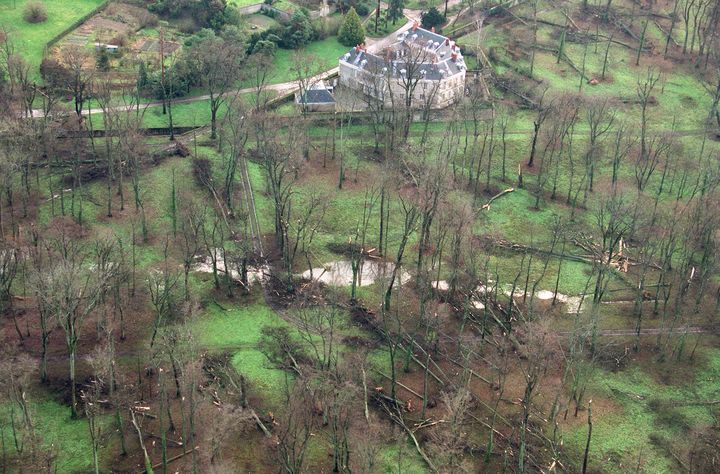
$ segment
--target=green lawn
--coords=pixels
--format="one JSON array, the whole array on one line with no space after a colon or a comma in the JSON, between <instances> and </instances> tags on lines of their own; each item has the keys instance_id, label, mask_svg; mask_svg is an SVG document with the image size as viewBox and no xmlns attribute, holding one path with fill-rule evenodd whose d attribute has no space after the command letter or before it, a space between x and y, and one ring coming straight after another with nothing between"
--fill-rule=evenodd
<instances>
[{"instance_id":1,"label":"green lawn","mask_svg":"<svg viewBox=\"0 0 720 474\"><path fill-rule=\"evenodd\" d=\"M444 2L441 0L409 0L404 3L404 7L408 9L415 10L427 10L435 5L442 14L444 11Z\"/></svg>"},{"instance_id":2,"label":"green lawn","mask_svg":"<svg viewBox=\"0 0 720 474\"><path fill-rule=\"evenodd\" d=\"M11 33L18 49L36 70L41 63L46 43L83 16L101 4L103 0L43 0L47 10L48 18L45 22L37 24L28 24L23 18L23 7L31 0L0 0L0 26L8 29Z\"/></svg>"},{"instance_id":3,"label":"green lawn","mask_svg":"<svg viewBox=\"0 0 720 474\"><path fill-rule=\"evenodd\" d=\"M92 472L92 447L86 418L71 420L69 407L43 395L29 394L31 419L43 445L58 455L54 466L56 472L67 473L79 473ZM12 443L12 436L9 426L5 426L4 438L6 443ZM8 455L12 457L12 448L8 445ZM2 405L0 411L10 408L6 405ZM109 433L109 427L103 429L103 433ZM103 425L110 420L104 417ZM100 458L101 467L103 459L101 451Z\"/></svg>"},{"instance_id":4,"label":"green lawn","mask_svg":"<svg viewBox=\"0 0 720 474\"><path fill-rule=\"evenodd\" d=\"M672 454L663 449L654 439L669 440L678 451L692 441L688 435L689 427L698 428L713 425L716 415L711 406L683 402L714 400L720 395L720 354L717 349L702 350L703 365L695 376L676 384L662 384L639 368L634 367L615 373L597 369L588 389L587 399L604 397L619 405L619 410L594 419L592 441L590 453L590 467L611 473L628 472L628 466L636 466L639 462L643 465L641 472L678 472L679 467ZM587 438L587 425L581 424L565 433L564 440L569 450L581 456ZM652 408L659 401L667 404L677 403L676 407L660 405L660 409ZM672 362L657 370L673 372ZM680 370L681 364L676 364L674 371Z\"/></svg>"},{"instance_id":5,"label":"green lawn","mask_svg":"<svg viewBox=\"0 0 720 474\"><path fill-rule=\"evenodd\" d=\"M350 49L337 41L337 37L329 37L323 40L316 41L297 51L293 50L278 49L275 55L273 62L275 70L270 82L275 83L281 83L291 81L295 79L295 75L292 70L296 54L308 55L314 59L314 70L318 73L338 66L338 59Z\"/></svg>"},{"instance_id":6,"label":"green lawn","mask_svg":"<svg viewBox=\"0 0 720 474\"><path fill-rule=\"evenodd\" d=\"M287 324L265 304L258 303L248 306L234 306L225 311L213 304L207 310L193 325L193 331L202 347L216 351L233 353L232 361L237 370L248 379L254 392L260 395L273 406L278 406L282 403L286 376L285 372L272 366L272 365L258 347L263 328L267 326L283 326Z\"/></svg>"},{"instance_id":7,"label":"green lawn","mask_svg":"<svg viewBox=\"0 0 720 474\"><path fill-rule=\"evenodd\" d=\"M237 7L244 7L257 4L262 2L263 1L255 0L230 0L227 2L229 5L233 5Z\"/></svg>"},{"instance_id":8,"label":"green lawn","mask_svg":"<svg viewBox=\"0 0 720 474\"><path fill-rule=\"evenodd\" d=\"M365 23L364 25L366 33L368 37L382 38L402 28L407 22L404 18L399 19L394 23L385 20L385 12L383 12L378 22L378 29L375 33L375 15L371 15Z\"/></svg>"},{"instance_id":9,"label":"green lawn","mask_svg":"<svg viewBox=\"0 0 720 474\"><path fill-rule=\"evenodd\" d=\"M205 125L210 123L210 107L208 99L194 102L173 104L172 108L173 122L174 126L196 126ZM169 114L163 115L161 106L153 106L146 109L144 116L144 125L151 128L156 127L169 127Z\"/></svg>"},{"instance_id":10,"label":"green lawn","mask_svg":"<svg viewBox=\"0 0 720 474\"><path fill-rule=\"evenodd\" d=\"M252 14L244 17L249 32L260 32L281 25L276 20L265 15L259 14Z\"/></svg>"}]
</instances>

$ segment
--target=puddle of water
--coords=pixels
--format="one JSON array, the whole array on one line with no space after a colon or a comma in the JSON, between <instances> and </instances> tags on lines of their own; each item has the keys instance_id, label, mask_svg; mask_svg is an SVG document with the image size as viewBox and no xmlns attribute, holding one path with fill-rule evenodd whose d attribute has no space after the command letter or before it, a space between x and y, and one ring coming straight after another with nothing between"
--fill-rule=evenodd
<instances>
[{"instance_id":1,"label":"puddle of water","mask_svg":"<svg viewBox=\"0 0 720 474\"><path fill-rule=\"evenodd\" d=\"M261 267L248 267L247 275L248 283L250 285L256 283L262 283L269 272L269 269L265 266ZM198 257L199 261L192 266L192 271L202 273L213 273L212 260L209 256L204 258ZM230 268L230 277L235 281L241 281L241 275L238 269ZM218 255L217 270L220 273L225 273L226 271L223 259Z\"/></svg>"},{"instance_id":2,"label":"puddle of water","mask_svg":"<svg viewBox=\"0 0 720 474\"><path fill-rule=\"evenodd\" d=\"M551 291L546 290L542 290L537 293L536 297L541 300L549 300L553 298L555 294Z\"/></svg>"},{"instance_id":3,"label":"puddle of water","mask_svg":"<svg viewBox=\"0 0 720 474\"><path fill-rule=\"evenodd\" d=\"M317 268L303 272L301 276L306 279L311 279L311 274L314 281L321 282L331 286L351 286L353 278L351 261L336 261L328 263L323 267ZM369 286L382 279L387 279L391 276L394 266L392 263L369 260L363 262L358 278L358 286ZM396 278L396 282L403 284L407 283L411 277L409 273L401 269Z\"/></svg>"},{"instance_id":4,"label":"puddle of water","mask_svg":"<svg viewBox=\"0 0 720 474\"><path fill-rule=\"evenodd\" d=\"M439 280L441 281L433 281L432 283L432 287L437 290L442 291L448 291L450 287L450 286L448 282L444 280Z\"/></svg>"}]
</instances>

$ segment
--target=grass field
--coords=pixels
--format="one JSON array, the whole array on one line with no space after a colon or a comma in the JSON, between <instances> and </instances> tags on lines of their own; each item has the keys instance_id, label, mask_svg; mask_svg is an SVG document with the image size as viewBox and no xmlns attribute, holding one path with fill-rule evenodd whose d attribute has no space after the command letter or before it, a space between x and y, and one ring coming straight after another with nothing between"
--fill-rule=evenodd
<instances>
[{"instance_id":1,"label":"grass field","mask_svg":"<svg viewBox=\"0 0 720 474\"><path fill-rule=\"evenodd\" d=\"M676 472L680 467L672 455L664 449L663 443L668 442L677 450L688 447L689 439L686 435L691 426L696 429L712 426L717 415L712 406L693 404L698 401L715 400L720 394L720 352L716 349L704 351L695 364L700 366L693 383L677 374L667 376L670 380L666 383L660 382L637 366L615 373L597 369L590 388L594 398L610 400L613 408L610 413L603 413L594 424L591 451L592 463L604 466L604 472L617 473L627 472L627 466L641 466L641 472ZM587 426L570 429L565 438L568 447L578 453L582 452L586 441ZM660 373L674 371L671 367L662 366L655 369Z\"/></svg>"},{"instance_id":2,"label":"grass field","mask_svg":"<svg viewBox=\"0 0 720 474\"><path fill-rule=\"evenodd\" d=\"M313 69L318 73L338 66L338 61L341 56L348 51L348 48L338 42L336 37L329 37L323 40L313 42L298 51L282 49L278 49L273 60L274 72L270 81L272 83L281 83L295 80L295 75L292 70L295 56L299 53L314 59Z\"/></svg>"},{"instance_id":3,"label":"grass field","mask_svg":"<svg viewBox=\"0 0 720 474\"><path fill-rule=\"evenodd\" d=\"M381 12L381 17L378 21L378 29L376 33L375 28L375 16L371 15L364 24L366 35L372 38L382 38L402 28L408 21L404 18L398 19L394 24L390 21L385 21L385 14Z\"/></svg>"},{"instance_id":4,"label":"grass field","mask_svg":"<svg viewBox=\"0 0 720 474\"><path fill-rule=\"evenodd\" d=\"M249 32L258 32L266 30L270 28L279 26L280 24L276 20L265 15L259 14L252 14L244 17L245 22L247 23L249 28Z\"/></svg>"},{"instance_id":5,"label":"grass field","mask_svg":"<svg viewBox=\"0 0 720 474\"><path fill-rule=\"evenodd\" d=\"M51 449L57 456L56 468L58 472L73 473L91 472L93 460L92 455L92 447L86 419L71 419L70 408L42 395L32 394L30 408L31 419L44 446ZM5 444L10 443L12 439L11 429L5 425L2 429ZM101 422L105 427L102 431L106 433L109 428L109 417L105 417ZM8 409L8 406L0 406L0 410ZM9 444L4 449L11 449Z\"/></svg>"},{"instance_id":6,"label":"grass field","mask_svg":"<svg viewBox=\"0 0 720 474\"><path fill-rule=\"evenodd\" d=\"M23 8L30 0L0 0L0 26L8 29L13 35L18 49L33 67L36 71L42 61L45 45L49 41L83 16L101 4L103 0L42 0L47 10L48 18L45 22L37 24L29 24L23 18Z\"/></svg>"}]
</instances>

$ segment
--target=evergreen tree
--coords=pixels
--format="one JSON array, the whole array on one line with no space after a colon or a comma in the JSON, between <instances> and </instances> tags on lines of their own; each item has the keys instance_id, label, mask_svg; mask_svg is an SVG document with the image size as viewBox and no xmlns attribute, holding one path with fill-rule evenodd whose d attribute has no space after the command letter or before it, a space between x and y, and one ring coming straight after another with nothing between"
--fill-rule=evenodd
<instances>
[{"instance_id":1,"label":"evergreen tree","mask_svg":"<svg viewBox=\"0 0 720 474\"><path fill-rule=\"evenodd\" d=\"M146 65L144 61L141 61L139 65L138 72L137 86L138 90L143 90L147 87L149 83L149 79Z\"/></svg>"},{"instance_id":2,"label":"evergreen tree","mask_svg":"<svg viewBox=\"0 0 720 474\"><path fill-rule=\"evenodd\" d=\"M97 69L101 71L105 72L109 71L110 67L110 59L109 54L105 46L100 46L97 52L96 65Z\"/></svg>"},{"instance_id":3,"label":"evergreen tree","mask_svg":"<svg viewBox=\"0 0 720 474\"><path fill-rule=\"evenodd\" d=\"M437 29L445 23L445 17L440 13L436 7L431 7L427 12L422 15L421 21L422 27L428 30L434 27Z\"/></svg>"},{"instance_id":4,"label":"evergreen tree","mask_svg":"<svg viewBox=\"0 0 720 474\"><path fill-rule=\"evenodd\" d=\"M403 17L404 13L403 14L404 6L404 0L390 0L389 5L389 9L388 7L387 14L388 18L392 21L393 25L395 25L397 20Z\"/></svg>"},{"instance_id":5,"label":"evergreen tree","mask_svg":"<svg viewBox=\"0 0 720 474\"><path fill-rule=\"evenodd\" d=\"M346 15L344 22L339 30L338 39L339 42L344 45L350 47L363 43L365 39L365 31L360 18L354 8L352 6Z\"/></svg>"}]
</instances>

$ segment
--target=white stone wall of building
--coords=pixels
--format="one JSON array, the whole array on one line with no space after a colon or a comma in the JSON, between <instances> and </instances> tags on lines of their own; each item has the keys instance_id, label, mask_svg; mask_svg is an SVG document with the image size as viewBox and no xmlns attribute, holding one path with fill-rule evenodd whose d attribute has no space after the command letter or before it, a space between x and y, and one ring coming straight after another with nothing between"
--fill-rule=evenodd
<instances>
[{"instance_id":1,"label":"white stone wall of building","mask_svg":"<svg viewBox=\"0 0 720 474\"><path fill-rule=\"evenodd\" d=\"M340 61L339 70L340 84L344 86L364 93L378 100L382 100L388 105L393 105L387 87L391 87L396 102L404 104L404 88L399 78L379 76L370 73L344 61ZM426 99L423 95L430 94L436 86L437 90L432 101L431 108L445 108L461 98L464 92L465 71L438 81L428 80L420 80L415 88L413 95L413 106L419 108L423 107Z\"/></svg>"}]
</instances>

